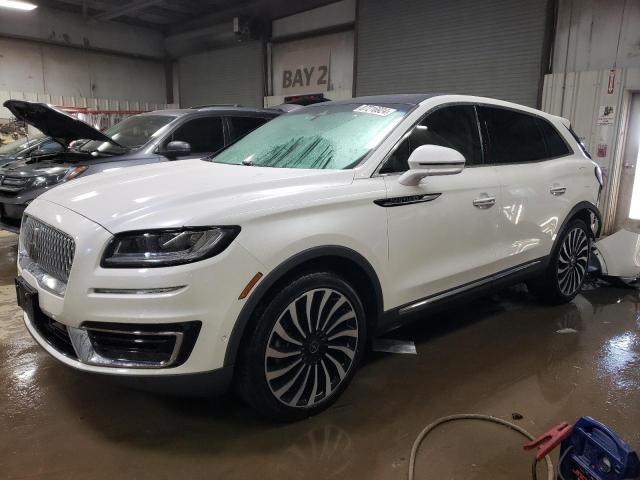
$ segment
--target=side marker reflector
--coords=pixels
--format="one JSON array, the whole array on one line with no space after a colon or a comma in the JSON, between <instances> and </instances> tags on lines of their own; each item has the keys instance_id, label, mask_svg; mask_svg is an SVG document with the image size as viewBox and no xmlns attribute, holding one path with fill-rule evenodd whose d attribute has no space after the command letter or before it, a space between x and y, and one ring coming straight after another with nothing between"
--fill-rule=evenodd
<instances>
[{"instance_id":1,"label":"side marker reflector","mask_svg":"<svg viewBox=\"0 0 640 480\"><path fill-rule=\"evenodd\" d=\"M238 298L240 300L241 300L247 297L250 292L260 279L261 279L263 275L261 272L257 272L248 283L243 290Z\"/></svg>"}]
</instances>

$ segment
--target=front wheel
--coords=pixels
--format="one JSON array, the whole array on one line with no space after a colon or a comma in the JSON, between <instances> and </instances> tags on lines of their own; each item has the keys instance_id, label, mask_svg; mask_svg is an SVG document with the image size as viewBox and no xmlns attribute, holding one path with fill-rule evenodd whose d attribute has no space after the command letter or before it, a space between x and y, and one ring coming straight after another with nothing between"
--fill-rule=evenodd
<instances>
[{"instance_id":1,"label":"front wheel","mask_svg":"<svg viewBox=\"0 0 640 480\"><path fill-rule=\"evenodd\" d=\"M586 224L581 220L573 220L567 226L562 233L558 242L552 253L549 264L544 274L539 278L528 283L529 289L537 296L550 304L560 304L569 302L580 292L586 278L591 248L591 238Z\"/></svg>"},{"instance_id":2,"label":"front wheel","mask_svg":"<svg viewBox=\"0 0 640 480\"><path fill-rule=\"evenodd\" d=\"M280 421L293 421L313 415L329 407L347 387L361 359L366 344L367 330L363 305L356 292L344 279L330 272L318 272L303 275L295 279L269 299L261 315L256 319L255 330L244 344L238 379L239 392L246 402L265 417Z\"/></svg>"}]
</instances>

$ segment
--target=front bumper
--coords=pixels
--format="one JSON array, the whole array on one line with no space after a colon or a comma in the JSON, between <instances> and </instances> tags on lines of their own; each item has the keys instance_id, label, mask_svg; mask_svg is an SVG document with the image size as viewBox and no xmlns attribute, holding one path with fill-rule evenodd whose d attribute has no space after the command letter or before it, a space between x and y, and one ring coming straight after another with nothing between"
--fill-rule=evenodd
<instances>
[{"instance_id":1,"label":"front bumper","mask_svg":"<svg viewBox=\"0 0 640 480\"><path fill-rule=\"evenodd\" d=\"M95 375L103 376L116 383L123 386L155 393L184 396L214 396L221 395L228 391L233 379L234 366L230 366L202 372L177 374L169 373L162 375L147 375L143 374L134 376L123 374L122 369L105 369L100 371L90 368L79 361L74 359L72 355L67 355L47 341L34 325L29 317L25 312L24 317L25 326L34 340L50 354L60 362L77 370Z\"/></svg>"},{"instance_id":2,"label":"front bumper","mask_svg":"<svg viewBox=\"0 0 640 480\"><path fill-rule=\"evenodd\" d=\"M236 241L220 255L200 262L167 268L105 269L100 266L102 252L112 236L110 232L79 214L58 205L39 200L27 209L27 213L73 237L76 245L74 259L64 297L58 296L39 286L35 277L29 271L19 268L19 274L30 287L37 290L39 307L45 316L62 325L69 332L86 329L96 324L109 324L117 331L119 326L141 325L140 329L198 322L201 326L191 352L183 362L161 368L141 368L124 365L106 366L84 361L66 354L61 348L55 348L38 332L29 316L25 315L26 327L39 344L62 363L82 371L126 377L150 378L188 374L203 374L226 367L224 360L231 333L244 302L237 297L257 271L265 271L264 267ZM154 289L181 287L162 293L153 293Z\"/></svg>"}]
</instances>

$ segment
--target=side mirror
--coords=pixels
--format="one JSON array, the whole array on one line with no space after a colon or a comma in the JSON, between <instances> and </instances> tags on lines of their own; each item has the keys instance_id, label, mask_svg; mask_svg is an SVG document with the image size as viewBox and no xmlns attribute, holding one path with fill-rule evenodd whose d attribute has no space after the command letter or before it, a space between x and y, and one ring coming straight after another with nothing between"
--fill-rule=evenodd
<instances>
[{"instance_id":1,"label":"side mirror","mask_svg":"<svg viewBox=\"0 0 640 480\"><path fill-rule=\"evenodd\" d=\"M173 159L183 156L190 155L191 151L191 147L188 142L180 141L172 141L167 144L165 148L162 152L167 158Z\"/></svg>"},{"instance_id":2,"label":"side mirror","mask_svg":"<svg viewBox=\"0 0 640 480\"><path fill-rule=\"evenodd\" d=\"M409 170L402 174L398 180L400 184L408 186L417 186L423 178L430 176L452 175L461 173L465 165L465 157L457 151L451 148L435 145L423 145L416 148L411 154L408 160L409 166Z\"/></svg>"}]
</instances>

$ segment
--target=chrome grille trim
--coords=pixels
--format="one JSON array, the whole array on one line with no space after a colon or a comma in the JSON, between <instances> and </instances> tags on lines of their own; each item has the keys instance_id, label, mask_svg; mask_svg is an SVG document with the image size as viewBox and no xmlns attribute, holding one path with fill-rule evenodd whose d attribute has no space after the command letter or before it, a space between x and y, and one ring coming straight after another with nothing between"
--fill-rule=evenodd
<instances>
[{"instance_id":1,"label":"chrome grille trim","mask_svg":"<svg viewBox=\"0 0 640 480\"><path fill-rule=\"evenodd\" d=\"M75 254L75 241L71 236L55 228L28 215L24 215L22 223L19 246L19 260L21 267L26 269L40 277L39 282L44 287L50 286L49 290L60 295L64 294Z\"/></svg>"}]
</instances>

